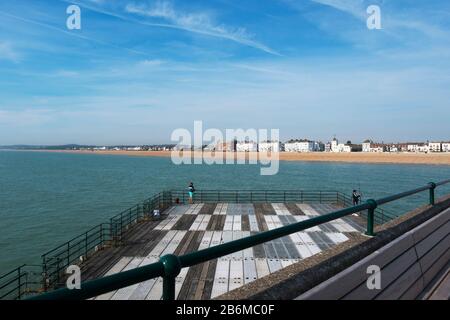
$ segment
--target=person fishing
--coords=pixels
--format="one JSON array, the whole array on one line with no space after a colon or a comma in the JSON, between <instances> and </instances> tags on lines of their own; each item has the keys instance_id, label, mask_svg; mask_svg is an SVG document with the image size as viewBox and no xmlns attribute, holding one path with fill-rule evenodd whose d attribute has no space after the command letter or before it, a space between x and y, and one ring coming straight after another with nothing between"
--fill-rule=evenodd
<instances>
[{"instance_id":1,"label":"person fishing","mask_svg":"<svg viewBox=\"0 0 450 320\"><path fill-rule=\"evenodd\" d=\"M353 190L352 195L352 202L354 206L359 204L361 198L361 194L356 190Z\"/></svg>"},{"instance_id":2,"label":"person fishing","mask_svg":"<svg viewBox=\"0 0 450 320\"><path fill-rule=\"evenodd\" d=\"M192 204L193 204L193 195L194 197L195 189L193 184L192 181L189 185L188 189L189 197L189 203Z\"/></svg>"}]
</instances>

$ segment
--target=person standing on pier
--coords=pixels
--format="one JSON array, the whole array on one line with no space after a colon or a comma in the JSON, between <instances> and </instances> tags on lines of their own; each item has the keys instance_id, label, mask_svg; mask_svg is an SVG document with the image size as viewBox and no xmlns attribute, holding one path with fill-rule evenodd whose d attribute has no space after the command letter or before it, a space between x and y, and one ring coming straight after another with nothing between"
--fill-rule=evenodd
<instances>
[{"instance_id":1,"label":"person standing on pier","mask_svg":"<svg viewBox=\"0 0 450 320\"><path fill-rule=\"evenodd\" d=\"M195 189L193 183L191 182L188 188L189 198L189 203L192 204L193 204L193 198L195 191Z\"/></svg>"},{"instance_id":2,"label":"person standing on pier","mask_svg":"<svg viewBox=\"0 0 450 320\"><path fill-rule=\"evenodd\" d=\"M352 197L352 202L354 206L359 204L361 196L357 191L358 190L353 190Z\"/></svg>"}]
</instances>

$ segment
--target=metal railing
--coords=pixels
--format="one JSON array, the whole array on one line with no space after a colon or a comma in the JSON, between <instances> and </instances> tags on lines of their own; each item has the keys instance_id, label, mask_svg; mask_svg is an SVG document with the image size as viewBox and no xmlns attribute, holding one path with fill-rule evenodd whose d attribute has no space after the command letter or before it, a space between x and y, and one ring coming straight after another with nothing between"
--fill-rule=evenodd
<instances>
[{"instance_id":1,"label":"metal railing","mask_svg":"<svg viewBox=\"0 0 450 320\"><path fill-rule=\"evenodd\" d=\"M112 217L109 222L100 224L86 232L55 248L42 255L42 262L43 274L45 278L44 284L46 290L62 285L65 278L65 271L69 265L84 263L92 254L107 247L120 245L124 233L134 225L146 219L151 219L153 210L157 209L162 210L166 209L170 204L167 196L167 192L162 192Z\"/></svg>"},{"instance_id":2,"label":"metal railing","mask_svg":"<svg viewBox=\"0 0 450 320\"><path fill-rule=\"evenodd\" d=\"M339 203L343 194L336 191L324 191L320 190L316 191L292 190L275 190L271 191L263 190L199 190L195 192L193 200L196 202L205 203L218 203L222 202L231 203L248 203L283 202L312 203L316 202L321 203ZM187 203L188 197L186 191L180 191L170 191L172 203L176 203L177 198L180 202Z\"/></svg>"},{"instance_id":3,"label":"metal railing","mask_svg":"<svg viewBox=\"0 0 450 320\"><path fill-rule=\"evenodd\" d=\"M70 290L65 288L30 298L38 300L69 299L87 299L158 277L163 277L163 299L168 300L175 300L175 279L183 268L189 267L239 251L282 237L328 222L356 213L367 210L367 235L374 236L375 211L379 205L387 203L428 190L429 194L429 205L435 205L435 191L436 187L450 182L450 179L437 183L430 183L425 186L377 200L371 199L360 205L349 207L327 214L289 225L223 244L180 256L171 254L161 257L159 262L127 271L83 283L80 290Z\"/></svg>"},{"instance_id":4,"label":"metal railing","mask_svg":"<svg viewBox=\"0 0 450 320\"><path fill-rule=\"evenodd\" d=\"M0 277L0 300L7 299L20 299L34 293L42 292L42 279L41 266L27 265L23 265L1 276Z\"/></svg>"}]
</instances>

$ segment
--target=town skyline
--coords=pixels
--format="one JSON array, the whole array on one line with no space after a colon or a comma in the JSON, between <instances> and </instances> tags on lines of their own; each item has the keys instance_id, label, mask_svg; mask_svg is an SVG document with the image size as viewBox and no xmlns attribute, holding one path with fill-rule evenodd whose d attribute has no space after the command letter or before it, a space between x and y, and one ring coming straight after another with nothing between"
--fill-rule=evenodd
<instances>
[{"instance_id":1,"label":"town skyline","mask_svg":"<svg viewBox=\"0 0 450 320\"><path fill-rule=\"evenodd\" d=\"M335 137L329 141L325 142L320 140L316 140L304 138L293 138L283 141L282 139L276 140L267 139L260 141L255 141L251 139L218 140L214 143L197 145L191 144L182 145L173 142L158 144L133 144L123 145L119 144L103 145L90 145L74 144L52 145L0 145L0 148L9 149L34 149L75 150L104 150L127 151L161 151L184 150L188 149L193 150L218 151L247 152L269 151L282 152L423 152L450 152L450 139L438 141L415 141L379 142L372 139L366 139L361 142L355 142L348 140L340 141Z\"/></svg>"}]
</instances>

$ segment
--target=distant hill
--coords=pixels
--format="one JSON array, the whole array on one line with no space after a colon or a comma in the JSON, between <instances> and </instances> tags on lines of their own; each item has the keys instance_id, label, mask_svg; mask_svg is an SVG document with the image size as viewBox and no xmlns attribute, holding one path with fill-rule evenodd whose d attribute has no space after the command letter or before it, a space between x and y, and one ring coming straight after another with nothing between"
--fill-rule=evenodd
<instances>
[{"instance_id":1,"label":"distant hill","mask_svg":"<svg viewBox=\"0 0 450 320\"><path fill-rule=\"evenodd\" d=\"M44 150L42 149L49 150L69 150L83 148L93 148L97 146L89 146L73 144L68 144L66 145L49 146L43 145L14 145L0 146L1 149L16 150Z\"/></svg>"}]
</instances>

